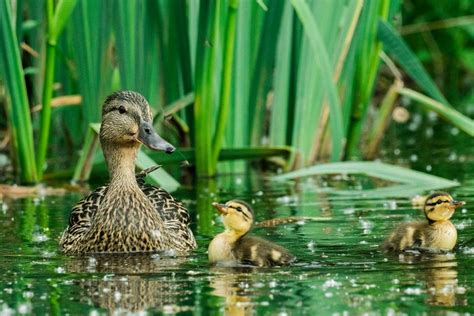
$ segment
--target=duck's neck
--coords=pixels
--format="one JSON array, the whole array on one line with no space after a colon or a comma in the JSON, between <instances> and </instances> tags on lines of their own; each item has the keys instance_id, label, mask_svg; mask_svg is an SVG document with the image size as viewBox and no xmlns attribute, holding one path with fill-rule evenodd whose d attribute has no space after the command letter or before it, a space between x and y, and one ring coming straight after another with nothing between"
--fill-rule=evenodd
<instances>
[{"instance_id":1,"label":"duck's neck","mask_svg":"<svg viewBox=\"0 0 474 316\"><path fill-rule=\"evenodd\" d=\"M235 242L236 241L245 235L248 231L240 231L232 229L230 229L226 227L225 231L221 234L223 234L227 237L225 238L231 242Z\"/></svg>"},{"instance_id":2,"label":"duck's neck","mask_svg":"<svg viewBox=\"0 0 474 316\"><path fill-rule=\"evenodd\" d=\"M104 143L102 147L110 175L110 182L109 186L112 187L119 186L122 190L138 188L138 186L135 175L135 162L139 146L135 145L118 147Z\"/></svg>"}]
</instances>

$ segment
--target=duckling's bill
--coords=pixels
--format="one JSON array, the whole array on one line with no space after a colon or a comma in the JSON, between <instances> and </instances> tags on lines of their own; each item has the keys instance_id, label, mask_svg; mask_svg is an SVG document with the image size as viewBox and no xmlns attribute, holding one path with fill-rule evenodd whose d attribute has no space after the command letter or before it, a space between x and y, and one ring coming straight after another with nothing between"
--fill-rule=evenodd
<instances>
[{"instance_id":1,"label":"duckling's bill","mask_svg":"<svg viewBox=\"0 0 474 316\"><path fill-rule=\"evenodd\" d=\"M218 202L213 202L212 205L219 213L219 214L223 215L227 215L228 213L227 207L223 204L217 203Z\"/></svg>"},{"instance_id":2,"label":"duckling's bill","mask_svg":"<svg viewBox=\"0 0 474 316\"><path fill-rule=\"evenodd\" d=\"M457 208L465 205L467 203L464 201L458 201L454 200L450 202L450 206L453 208Z\"/></svg>"}]
</instances>

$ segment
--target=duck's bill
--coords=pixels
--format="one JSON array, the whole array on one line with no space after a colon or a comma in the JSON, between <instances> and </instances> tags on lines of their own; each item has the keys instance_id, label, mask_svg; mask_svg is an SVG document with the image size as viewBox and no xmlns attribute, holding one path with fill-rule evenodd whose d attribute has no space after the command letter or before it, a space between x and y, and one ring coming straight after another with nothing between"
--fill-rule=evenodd
<instances>
[{"instance_id":1,"label":"duck's bill","mask_svg":"<svg viewBox=\"0 0 474 316\"><path fill-rule=\"evenodd\" d=\"M458 201L454 200L450 202L451 206L455 208L460 207L466 204L465 203L464 201Z\"/></svg>"},{"instance_id":2,"label":"duck's bill","mask_svg":"<svg viewBox=\"0 0 474 316\"><path fill-rule=\"evenodd\" d=\"M220 204L216 202L213 202L212 205L219 213L223 215L227 215L227 209L225 205L224 204Z\"/></svg>"},{"instance_id":3,"label":"duck's bill","mask_svg":"<svg viewBox=\"0 0 474 316\"><path fill-rule=\"evenodd\" d=\"M158 150L164 151L167 153L171 153L175 151L175 147L166 141L159 135L155 131L151 123L141 120L139 127L139 134L137 140L149 148L153 150L160 151Z\"/></svg>"}]
</instances>

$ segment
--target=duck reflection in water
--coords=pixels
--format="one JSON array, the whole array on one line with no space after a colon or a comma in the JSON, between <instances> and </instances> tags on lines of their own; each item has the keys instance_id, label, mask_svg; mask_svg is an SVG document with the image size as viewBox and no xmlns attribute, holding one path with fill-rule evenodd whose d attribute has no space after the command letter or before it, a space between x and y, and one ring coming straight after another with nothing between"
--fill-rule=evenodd
<instances>
[{"instance_id":1,"label":"duck reflection in water","mask_svg":"<svg viewBox=\"0 0 474 316\"><path fill-rule=\"evenodd\" d=\"M464 294L465 290L463 286L458 284L458 279L457 262L454 254L412 254L406 253L400 256L400 262L411 264L415 264L419 266L422 273L424 273L424 278L426 283L427 303L432 305L443 306L461 306L467 304L466 298Z\"/></svg>"},{"instance_id":2,"label":"duck reflection in water","mask_svg":"<svg viewBox=\"0 0 474 316\"><path fill-rule=\"evenodd\" d=\"M211 287L214 289L212 293L217 296L225 298L224 307L224 315L234 316L255 315L254 304L251 299L251 295L252 287L248 285L251 284L253 273L257 268L247 267L216 267L211 267L211 271L214 275L210 283Z\"/></svg>"},{"instance_id":3,"label":"duck reflection in water","mask_svg":"<svg viewBox=\"0 0 474 316\"><path fill-rule=\"evenodd\" d=\"M182 311L183 299L193 299L192 284L182 284L190 281L186 280L176 280L172 273L173 269L177 269L186 261L186 257L168 257L155 254L111 255L97 255L79 258L72 258L67 267L67 272L80 273L92 273L77 279L76 283L80 286L83 292L81 296L84 303L93 305L97 307L106 309L111 313L145 312L151 309L155 311L165 311L173 313Z\"/></svg>"}]
</instances>

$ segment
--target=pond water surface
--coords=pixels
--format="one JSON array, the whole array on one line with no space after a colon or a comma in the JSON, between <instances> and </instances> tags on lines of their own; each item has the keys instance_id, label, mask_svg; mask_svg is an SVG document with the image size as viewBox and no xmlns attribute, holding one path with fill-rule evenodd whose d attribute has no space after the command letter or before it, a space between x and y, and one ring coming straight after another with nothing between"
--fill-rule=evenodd
<instances>
[{"instance_id":1,"label":"pond water surface","mask_svg":"<svg viewBox=\"0 0 474 316\"><path fill-rule=\"evenodd\" d=\"M58 252L58 237L66 225L70 209L83 196L76 192L57 197L4 198L0 203L0 314L17 313L83 314L134 313L140 312L209 315L227 314L232 315L270 315L381 314L466 313L474 311L474 242L452 253L431 255L409 254L391 256L380 252L379 247L392 228L399 222L423 218L422 212L411 205L410 198L393 196L367 197L366 191L383 184L363 176L349 177L343 176L306 178L290 182L273 182L258 174L247 176L222 176L214 183L200 183L196 189L184 189L173 194L184 202L193 214L193 227L200 248L188 258L177 258L155 255L67 257ZM318 216L328 220L299 222L274 227L254 229L253 234L275 241L291 250L298 258L297 263L290 267L268 269L242 268L212 268L207 263L207 246L212 236L224 229L217 216L210 207L212 200L225 201L232 198L245 199L253 204L258 222L268 218L292 216ZM474 237L473 215L474 206L474 153L471 139L458 134L455 147L429 145L429 140L422 147L436 149L432 151L420 149L419 143L405 139L406 146L400 149L395 141L385 145L384 160L460 181L461 185L448 190L456 197L468 203L452 217L461 242ZM195 215L198 209L203 213L199 218ZM342 190L357 194L339 194Z\"/></svg>"}]
</instances>

